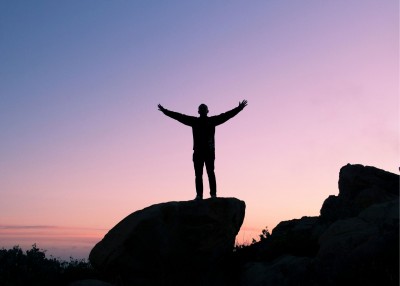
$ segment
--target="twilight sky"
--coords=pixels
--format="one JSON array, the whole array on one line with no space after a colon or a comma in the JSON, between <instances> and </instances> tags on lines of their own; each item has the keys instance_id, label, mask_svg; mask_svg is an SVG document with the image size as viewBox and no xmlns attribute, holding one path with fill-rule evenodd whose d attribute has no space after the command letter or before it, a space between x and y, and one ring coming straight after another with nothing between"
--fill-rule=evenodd
<instances>
[{"instance_id":1,"label":"twilight sky","mask_svg":"<svg viewBox=\"0 0 400 286\"><path fill-rule=\"evenodd\" d=\"M93 246L112 227L130 213L156 203L193 199L195 195L191 129L165 116L157 110L158 102L168 109L195 116L199 103L206 103L212 116L236 107L240 100L247 99L249 104L240 114L216 129L216 172L219 197L238 197L247 203L246 217L237 241L252 242L266 225L270 230L283 220L317 215L325 198L338 193L337 185L339 168L348 163L370 165L398 174L399 162L399 5L397 0L321 0L205 1L110 1L104 0L36 1L4 0L0 5L0 248L18 244L26 248L36 242L50 254L63 257L86 257ZM208 181L205 175L205 193L208 197Z\"/></svg>"}]
</instances>

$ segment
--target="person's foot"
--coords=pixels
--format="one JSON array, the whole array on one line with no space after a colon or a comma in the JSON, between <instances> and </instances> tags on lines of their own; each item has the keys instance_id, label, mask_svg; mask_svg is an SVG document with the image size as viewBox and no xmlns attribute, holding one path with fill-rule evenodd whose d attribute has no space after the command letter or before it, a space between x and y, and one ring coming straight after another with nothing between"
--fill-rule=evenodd
<instances>
[{"instance_id":1,"label":"person's foot","mask_svg":"<svg viewBox=\"0 0 400 286\"><path fill-rule=\"evenodd\" d=\"M198 195L195 197L196 202L197 201L203 200L202 199L202 197Z\"/></svg>"}]
</instances>

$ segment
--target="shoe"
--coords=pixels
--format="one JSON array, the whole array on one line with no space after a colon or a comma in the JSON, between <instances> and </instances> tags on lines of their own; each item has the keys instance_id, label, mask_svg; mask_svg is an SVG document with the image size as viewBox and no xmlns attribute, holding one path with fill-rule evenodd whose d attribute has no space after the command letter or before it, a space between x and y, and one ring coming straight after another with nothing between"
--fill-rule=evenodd
<instances>
[{"instance_id":1,"label":"shoe","mask_svg":"<svg viewBox=\"0 0 400 286\"><path fill-rule=\"evenodd\" d=\"M197 195L195 199L197 201L199 201L203 199L201 196Z\"/></svg>"}]
</instances>

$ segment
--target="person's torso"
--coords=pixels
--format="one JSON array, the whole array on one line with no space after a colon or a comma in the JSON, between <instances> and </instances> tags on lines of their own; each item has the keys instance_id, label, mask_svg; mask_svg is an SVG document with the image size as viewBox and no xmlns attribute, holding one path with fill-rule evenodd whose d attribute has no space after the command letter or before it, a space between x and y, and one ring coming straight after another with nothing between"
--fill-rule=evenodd
<instances>
[{"instance_id":1,"label":"person's torso","mask_svg":"<svg viewBox=\"0 0 400 286\"><path fill-rule=\"evenodd\" d=\"M193 149L196 151L210 151L214 152L215 148L215 126L208 116L204 118L199 117L194 123L192 127L193 137Z\"/></svg>"}]
</instances>

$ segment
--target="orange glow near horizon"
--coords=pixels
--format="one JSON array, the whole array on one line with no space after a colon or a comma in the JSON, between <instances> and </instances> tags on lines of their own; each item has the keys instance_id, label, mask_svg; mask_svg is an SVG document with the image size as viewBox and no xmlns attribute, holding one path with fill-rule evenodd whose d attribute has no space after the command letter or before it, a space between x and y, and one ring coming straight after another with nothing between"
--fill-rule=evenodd
<instances>
[{"instance_id":1,"label":"orange glow near horizon","mask_svg":"<svg viewBox=\"0 0 400 286\"><path fill-rule=\"evenodd\" d=\"M64 260L71 256L75 259L87 259L90 251L95 244L103 238L107 230L103 229L90 229L67 227L41 226L0 226L0 240L2 243L2 247L8 249L18 245L24 250L29 250L34 243L39 248L44 250L54 257L64 259Z\"/></svg>"}]
</instances>

